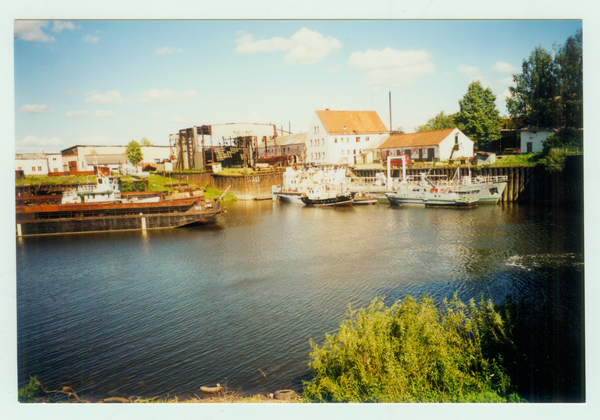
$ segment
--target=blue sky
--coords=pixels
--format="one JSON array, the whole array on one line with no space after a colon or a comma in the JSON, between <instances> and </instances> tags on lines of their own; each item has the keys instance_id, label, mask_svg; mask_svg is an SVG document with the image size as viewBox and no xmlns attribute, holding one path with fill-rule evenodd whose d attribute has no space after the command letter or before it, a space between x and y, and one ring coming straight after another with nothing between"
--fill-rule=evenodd
<instances>
[{"instance_id":1,"label":"blue sky","mask_svg":"<svg viewBox=\"0 0 600 420\"><path fill-rule=\"evenodd\" d=\"M14 32L15 152L57 151L75 144L123 144L146 137L156 145L168 145L168 135L194 125L238 122L271 123L293 132L306 131L315 110L327 108L338 110L376 110L387 127L389 123L389 91L392 95L392 126L409 132L440 112L453 113L459 110L459 102L471 81L480 80L497 95L497 106L501 115L506 115L505 100L514 73L519 72L523 61L538 44L551 51L554 43L562 44L583 25L580 20L213 20L62 20L16 21Z\"/></svg>"}]
</instances>

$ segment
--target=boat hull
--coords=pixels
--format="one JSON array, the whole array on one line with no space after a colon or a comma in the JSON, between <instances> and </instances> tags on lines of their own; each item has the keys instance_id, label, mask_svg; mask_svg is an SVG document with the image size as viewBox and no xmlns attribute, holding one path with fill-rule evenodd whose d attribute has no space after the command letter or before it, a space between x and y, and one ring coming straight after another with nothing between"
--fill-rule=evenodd
<instances>
[{"instance_id":1,"label":"boat hull","mask_svg":"<svg viewBox=\"0 0 600 420\"><path fill-rule=\"evenodd\" d=\"M303 193L297 192L273 192L273 201L277 201L278 200L282 202L289 203L297 203L301 204L303 203L301 199L304 195Z\"/></svg>"},{"instance_id":2,"label":"boat hull","mask_svg":"<svg viewBox=\"0 0 600 420\"><path fill-rule=\"evenodd\" d=\"M104 204L17 206L16 228L17 236L27 236L114 231L142 230L176 228L196 224L215 222L216 216L223 211L219 202L209 203L201 202L194 199L185 199L158 203L142 203L135 205Z\"/></svg>"},{"instance_id":3,"label":"boat hull","mask_svg":"<svg viewBox=\"0 0 600 420\"><path fill-rule=\"evenodd\" d=\"M310 206L328 207L345 206L351 206L353 203L353 194L348 194L346 195L339 195L331 197L321 198L316 198L302 197L302 201L305 205Z\"/></svg>"}]
</instances>

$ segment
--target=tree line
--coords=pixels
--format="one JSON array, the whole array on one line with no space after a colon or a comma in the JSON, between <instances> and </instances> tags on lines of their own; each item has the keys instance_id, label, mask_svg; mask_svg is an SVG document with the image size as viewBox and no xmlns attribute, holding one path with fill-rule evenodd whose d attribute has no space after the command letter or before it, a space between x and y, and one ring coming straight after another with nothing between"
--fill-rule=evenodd
<instances>
[{"instance_id":1,"label":"tree line","mask_svg":"<svg viewBox=\"0 0 600 420\"><path fill-rule=\"evenodd\" d=\"M555 44L551 52L540 46L536 47L529 57L523 60L522 73L512 74L514 86L509 87L510 96L506 102L510 118L501 118L495 103L496 97L489 88L484 88L478 80L469 85L467 92L459 102L460 112L453 114L446 114L442 111L423 125L414 128L416 132L439 130L449 128L458 128L473 140L478 148L499 139L502 119L508 128L517 129L528 127L532 129L553 129L557 132L549 138L551 146L582 146L583 110L583 80L582 31L578 30L576 34L568 38L564 45Z\"/></svg>"}]
</instances>

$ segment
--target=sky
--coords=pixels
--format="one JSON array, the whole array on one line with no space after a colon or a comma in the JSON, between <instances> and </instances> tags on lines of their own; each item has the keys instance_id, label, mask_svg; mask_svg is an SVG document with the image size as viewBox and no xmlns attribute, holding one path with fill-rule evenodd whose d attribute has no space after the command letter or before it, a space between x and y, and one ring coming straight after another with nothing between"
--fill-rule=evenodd
<instances>
[{"instance_id":1,"label":"sky","mask_svg":"<svg viewBox=\"0 0 600 420\"><path fill-rule=\"evenodd\" d=\"M14 32L15 152L56 152L74 145L122 145L145 137L156 145L169 145L169 134L196 125L242 122L274 124L293 133L305 132L316 109L376 111L386 126L390 127L390 92L392 128L412 132L440 112L455 113L471 82L478 80L493 91L500 115L507 115L505 101L513 74L520 73L523 62L538 45L552 51L553 44L562 44L582 26L581 20L282 20L15 20Z\"/></svg>"}]
</instances>

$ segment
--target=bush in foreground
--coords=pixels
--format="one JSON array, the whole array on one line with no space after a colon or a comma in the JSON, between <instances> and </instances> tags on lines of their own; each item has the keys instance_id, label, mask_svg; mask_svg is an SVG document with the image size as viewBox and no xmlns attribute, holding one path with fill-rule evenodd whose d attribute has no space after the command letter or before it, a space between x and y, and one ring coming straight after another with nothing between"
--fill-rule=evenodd
<instances>
[{"instance_id":1,"label":"bush in foreground","mask_svg":"<svg viewBox=\"0 0 600 420\"><path fill-rule=\"evenodd\" d=\"M320 348L311 340L312 351L309 366L313 371L315 379L304 383L303 398L308 401L319 402L512 402L520 401L510 384L510 380L502 363L501 351L514 345L506 335L502 318L494 309L491 301L481 301L478 305L472 300L466 305L455 296L451 301L445 299L439 310L430 297L424 297L417 301L409 296L404 300L387 308L379 297L367 309L347 310L347 317L336 334L326 336L324 345Z\"/></svg>"}]
</instances>

